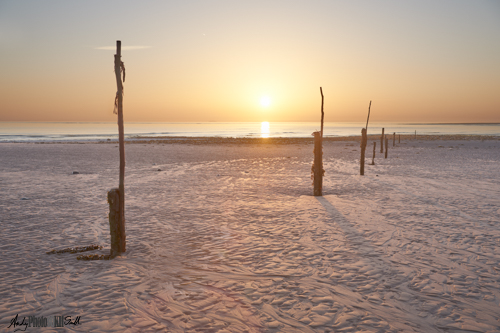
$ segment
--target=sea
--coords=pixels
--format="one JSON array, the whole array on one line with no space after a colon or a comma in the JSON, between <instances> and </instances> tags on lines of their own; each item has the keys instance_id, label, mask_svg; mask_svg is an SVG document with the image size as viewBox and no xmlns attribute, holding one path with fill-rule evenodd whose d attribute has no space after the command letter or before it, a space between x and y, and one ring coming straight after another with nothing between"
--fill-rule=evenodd
<instances>
[{"instance_id":1,"label":"sea","mask_svg":"<svg viewBox=\"0 0 500 333\"><path fill-rule=\"evenodd\" d=\"M314 131L320 130L320 122L214 122L180 123L151 123L132 122L124 124L125 140L131 140L157 138L190 137L218 137L251 138L285 137L292 138L310 137ZM0 122L0 142L61 142L76 141L80 142L91 141L113 141L118 140L118 127L116 123L104 122ZM370 123L368 127L368 134L380 134L382 129L385 128L385 133L431 135L451 134L500 136L500 123ZM353 136L359 136L362 128L367 124L352 122L326 122L324 126L324 137Z\"/></svg>"}]
</instances>

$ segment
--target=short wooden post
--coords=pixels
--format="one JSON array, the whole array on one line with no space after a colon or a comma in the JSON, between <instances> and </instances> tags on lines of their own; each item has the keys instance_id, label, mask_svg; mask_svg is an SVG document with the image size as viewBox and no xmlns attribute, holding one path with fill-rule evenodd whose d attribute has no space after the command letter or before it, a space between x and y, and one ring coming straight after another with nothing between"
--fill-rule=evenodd
<instances>
[{"instance_id":1,"label":"short wooden post","mask_svg":"<svg viewBox=\"0 0 500 333\"><path fill-rule=\"evenodd\" d=\"M387 158L388 154L388 139L386 136L385 141L385 158Z\"/></svg>"},{"instance_id":2,"label":"short wooden post","mask_svg":"<svg viewBox=\"0 0 500 333\"><path fill-rule=\"evenodd\" d=\"M400 144L400 139L401 135L399 133L398 138L398 144Z\"/></svg>"},{"instance_id":3,"label":"short wooden post","mask_svg":"<svg viewBox=\"0 0 500 333\"><path fill-rule=\"evenodd\" d=\"M371 165L375 165L374 158L375 160L376 150L376 141L372 142L374 143L373 148L373 154L372 161Z\"/></svg>"},{"instance_id":4,"label":"short wooden post","mask_svg":"<svg viewBox=\"0 0 500 333\"><path fill-rule=\"evenodd\" d=\"M382 134L380 139L381 145L380 149L380 153L383 153L384 139L384 128L382 128Z\"/></svg>"},{"instance_id":5,"label":"short wooden post","mask_svg":"<svg viewBox=\"0 0 500 333\"><path fill-rule=\"evenodd\" d=\"M361 146L360 144L361 149L360 168L360 175L364 175L365 156L365 152L367 143L367 132L366 128L362 128L361 133Z\"/></svg>"},{"instance_id":6,"label":"short wooden post","mask_svg":"<svg viewBox=\"0 0 500 333\"><path fill-rule=\"evenodd\" d=\"M122 233L120 219L120 209L119 188L113 188L108 192L109 214L109 222L111 241L110 257L113 258L120 254L122 252L126 252L124 251L125 241L122 242L121 235Z\"/></svg>"},{"instance_id":7,"label":"short wooden post","mask_svg":"<svg viewBox=\"0 0 500 333\"><path fill-rule=\"evenodd\" d=\"M395 134L396 134L394 131L393 136L393 148L395 145Z\"/></svg>"},{"instance_id":8,"label":"short wooden post","mask_svg":"<svg viewBox=\"0 0 500 333\"><path fill-rule=\"evenodd\" d=\"M312 168L313 174L313 180L314 188L313 192L314 196L322 196L322 180L324 171L322 164L322 143L321 132L317 131L313 133L314 137L314 160Z\"/></svg>"}]
</instances>

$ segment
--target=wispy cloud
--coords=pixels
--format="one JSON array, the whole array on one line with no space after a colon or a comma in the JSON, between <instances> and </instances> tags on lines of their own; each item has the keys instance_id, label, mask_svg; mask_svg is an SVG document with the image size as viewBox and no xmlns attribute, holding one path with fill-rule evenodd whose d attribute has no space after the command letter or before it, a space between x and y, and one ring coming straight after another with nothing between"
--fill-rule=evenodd
<instances>
[{"instance_id":1,"label":"wispy cloud","mask_svg":"<svg viewBox=\"0 0 500 333\"><path fill-rule=\"evenodd\" d=\"M136 45L134 46L122 46L122 50L135 50L151 48L151 46L140 46ZM95 47L94 49L101 50L116 50L116 46L103 46L99 47Z\"/></svg>"}]
</instances>

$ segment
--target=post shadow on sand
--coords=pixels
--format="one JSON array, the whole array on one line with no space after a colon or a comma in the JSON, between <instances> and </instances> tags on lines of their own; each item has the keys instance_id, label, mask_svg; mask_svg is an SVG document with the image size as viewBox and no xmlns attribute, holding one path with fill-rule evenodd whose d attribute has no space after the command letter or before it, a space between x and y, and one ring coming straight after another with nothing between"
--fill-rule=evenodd
<instances>
[{"instance_id":1,"label":"post shadow on sand","mask_svg":"<svg viewBox=\"0 0 500 333\"><path fill-rule=\"evenodd\" d=\"M430 295L420 294L411 289L408 285L408 278L405 273L398 269L390 258L385 255L383 247L378 249L360 232L356 228L342 213L338 211L332 203L326 197L316 197L316 199L323 207L331 219L329 222L336 224L343 233L347 243L353 247L345 250L361 259L370 258L366 263L369 267L382 271L382 277L377 278L378 284L383 285L388 297L392 299L393 306L382 308L364 300L355 304L356 307L384 318L389 310L393 318L392 324L402 331L413 331L416 329L420 332L436 332L435 325L431 322L422 321L418 315L419 311L418 308L404 301L399 301L393 298L392 294L406 293L411 295L412 299L420 299L421 302L431 302L435 300L435 295ZM385 297L383 294L379 297Z\"/></svg>"},{"instance_id":2,"label":"post shadow on sand","mask_svg":"<svg viewBox=\"0 0 500 333\"><path fill-rule=\"evenodd\" d=\"M348 240L354 245L358 246L358 255L365 257L380 257L376 253L375 249L370 245L362 234L358 232L344 215L336 209L334 205L328 201L328 199L322 196L323 197L316 197L319 203L323 206L330 217L342 230Z\"/></svg>"}]
</instances>

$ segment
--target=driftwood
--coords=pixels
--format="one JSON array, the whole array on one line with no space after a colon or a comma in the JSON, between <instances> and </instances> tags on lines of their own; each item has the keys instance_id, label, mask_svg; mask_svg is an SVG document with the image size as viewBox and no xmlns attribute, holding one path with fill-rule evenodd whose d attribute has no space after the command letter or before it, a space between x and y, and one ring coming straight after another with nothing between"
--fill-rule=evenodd
<instances>
[{"instance_id":1,"label":"driftwood","mask_svg":"<svg viewBox=\"0 0 500 333\"><path fill-rule=\"evenodd\" d=\"M73 247L57 250L54 249L50 251L46 252L46 254L51 254L70 253L77 253L95 250L98 249L102 249L102 246L98 245L88 245L90 246Z\"/></svg>"}]
</instances>

